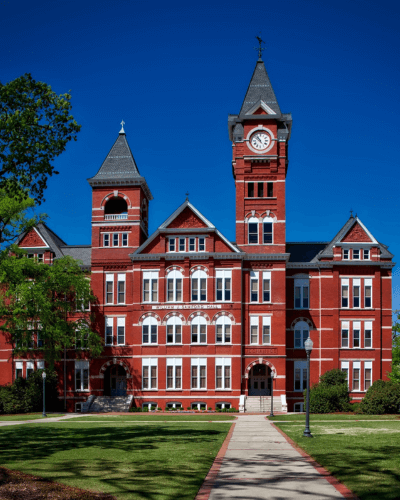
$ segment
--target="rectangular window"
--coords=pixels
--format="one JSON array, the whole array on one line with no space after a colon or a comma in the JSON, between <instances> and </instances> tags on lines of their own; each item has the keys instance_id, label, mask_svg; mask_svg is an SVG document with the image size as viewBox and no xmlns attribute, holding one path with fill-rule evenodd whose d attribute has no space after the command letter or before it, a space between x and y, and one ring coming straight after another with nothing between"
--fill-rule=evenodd
<instances>
[{"instance_id":1,"label":"rectangular window","mask_svg":"<svg viewBox=\"0 0 400 500\"><path fill-rule=\"evenodd\" d=\"M168 278L167 281L167 301L172 302L178 302L182 301L182 279L180 278Z\"/></svg>"},{"instance_id":2,"label":"rectangular window","mask_svg":"<svg viewBox=\"0 0 400 500\"><path fill-rule=\"evenodd\" d=\"M119 246L119 234L117 233L113 233L113 246Z\"/></svg>"},{"instance_id":3,"label":"rectangular window","mask_svg":"<svg viewBox=\"0 0 400 500\"><path fill-rule=\"evenodd\" d=\"M216 270L216 301L231 301L231 271L227 270Z\"/></svg>"},{"instance_id":4,"label":"rectangular window","mask_svg":"<svg viewBox=\"0 0 400 500\"><path fill-rule=\"evenodd\" d=\"M264 184L261 182L259 182L258 185L258 197L262 198L263 196L264 198Z\"/></svg>"},{"instance_id":5,"label":"rectangular window","mask_svg":"<svg viewBox=\"0 0 400 500\"><path fill-rule=\"evenodd\" d=\"M127 245L128 247L128 233L122 233L122 246L126 247Z\"/></svg>"},{"instance_id":6,"label":"rectangular window","mask_svg":"<svg viewBox=\"0 0 400 500\"><path fill-rule=\"evenodd\" d=\"M262 343L265 344L271 344L271 317L267 316L263 316L263 332Z\"/></svg>"},{"instance_id":7,"label":"rectangular window","mask_svg":"<svg viewBox=\"0 0 400 500\"><path fill-rule=\"evenodd\" d=\"M367 308L371 308L372 306L372 279L368 278L364 279L364 307Z\"/></svg>"},{"instance_id":8,"label":"rectangular window","mask_svg":"<svg viewBox=\"0 0 400 500\"><path fill-rule=\"evenodd\" d=\"M353 279L353 307L355 308L359 308L360 306L360 279Z\"/></svg>"},{"instance_id":9,"label":"rectangular window","mask_svg":"<svg viewBox=\"0 0 400 500\"><path fill-rule=\"evenodd\" d=\"M175 238L169 238L169 252L175 252Z\"/></svg>"},{"instance_id":10,"label":"rectangular window","mask_svg":"<svg viewBox=\"0 0 400 500\"><path fill-rule=\"evenodd\" d=\"M142 343L145 344L157 344L157 324L144 324L142 328Z\"/></svg>"},{"instance_id":11,"label":"rectangular window","mask_svg":"<svg viewBox=\"0 0 400 500\"><path fill-rule=\"evenodd\" d=\"M270 198L274 196L273 191L273 186L274 186L273 182L267 182L267 197Z\"/></svg>"},{"instance_id":12,"label":"rectangular window","mask_svg":"<svg viewBox=\"0 0 400 500\"><path fill-rule=\"evenodd\" d=\"M157 358L142 358L142 389L157 389Z\"/></svg>"},{"instance_id":13,"label":"rectangular window","mask_svg":"<svg viewBox=\"0 0 400 500\"><path fill-rule=\"evenodd\" d=\"M230 324L222 323L217 323L216 326L216 343L230 343L231 341L231 326Z\"/></svg>"},{"instance_id":14,"label":"rectangular window","mask_svg":"<svg viewBox=\"0 0 400 500\"><path fill-rule=\"evenodd\" d=\"M32 361L27 361L26 366L26 378L30 378L29 377L34 371L34 362Z\"/></svg>"},{"instance_id":15,"label":"rectangular window","mask_svg":"<svg viewBox=\"0 0 400 500\"><path fill-rule=\"evenodd\" d=\"M143 271L143 302L158 302L158 271Z\"/></svg>"},{"instance_id":16,"label":"rectangular window","mask_svg":"<svg viewBox=\"0 0 400 500\"><path fill-rule=\"evenodd\" d=\"M191 237L190 239L189 237L189 252L195 252L196 248L195 247L195 240L196 242L195 238Z\"/></svg>"},{"instance_id":17,"label":"rectangular window","mask_svg":"<svg viewBox=\"0 0 400 500\"><path fill-rule=\"evenodd\" d=\"M216 358L216 383L215 388L218 389L226 390L231 388L231 358Z\"/></svg>"},{"instance_id":18,"label":"rectangular window","mask_svg":"<svg viewBox=\"0 0 400 500\"><path fill-rule=\"evenodd\" d=\"M114 274L106 274L106 304L113 304L113 290Z\"/></svg>"},{"instance_id":19,"label":"rectangular window","mask_svg":"<svg viewBox=\"0 0 400 500\"><path fill-rule=\"evenodd\" d=\"M294 390L297 391L304 391L307 387L307 362L303 361L295 361L294 364Z\"/></svg>"},{"instance_id":20,"label":"rectangular window","mask_svg":"<svg viewBox=\"0 0 400 500\"><path fill-rule=\"evenodd\" d=\"M357 361L353 362L353 373L352 390L355 391L359 391L360 389L360 362L355 362Z\"/></svg>"},{"instance_id":21,"label":"rectangular window","mask_svg":"<svg viewBox=\"0 0 400 500\"><path fill-rule=\"evenodd\" d=\"M195 277L191 279L192 289L192 301L206 301L206 278L201 278Z\"/></svg>"},{"instance_id":22,"label":"rectangular window","mask_svg":"<svg viewBox=\"0 0 400 500\"><path fill-rule=\"evenodd\" d=\"M372 348L372 321L367 321L365 322L364 323L364 348Z\"/></svg>"},{"instance_id":23,"label":"rectangular window","mask_svg":"<svg viewBox=\"0 0 400 500\"><path fill-rule=\"evenodd\" d=\"M103 246L105 247L109 247L110 245L110 235L108 234L104 234L103 237Z\"/></svg>"},{"instance_id":24,"label":"rectangular window","mask_svg":"<svg viewBox=\"0 0 400 500\"><path fill-rule=\"evenodd\" d=\"M250 222L248 225L248 243L251 244L258 244L258 222Z\"/></svg>"},{"instance_id":25,"label":"rectangular window","mask_svg":"<svg viewBox=\"0 0 400 500\"><path fill-rule=\"evenodd\" d=\"M186 244L186 238L179 238L179 252L185 252Z\"/></svg>"},{"instance_id":26,"label":"rectangular window","mask_svg":"<svg viewBox=\"0 0 400 500\"><path fill-rule=\"evenodd\" d=\"M251 271L250 274L250 301L253 302L258 302L258 294L259 280L258 282L259 277L259 273L257 272Z\"/></svg>"},{"instance_id":27,"label":"rectangular window","mask_svg":"<svg viewBox=\"0 0 400 500\"><path fill-rule=\"evenodd\" d=\"M309 309L309 279L294 279L294 303L295 309Z\"/></svg>"},{"instance_id":28,"label":"rectangular window","mask_svg":"<svg viewBox=\"0 0 400 500\"><path fill-rule=\"evenodd\" d=\"M107 317L105 321L105 345L113 345L113 318L111 318Z\"/></svg>"},{"instance_id":29,"label":"rectangular window","mask_svg":"<svg viewBox=\"0 0 400 500\"><path fill-rule=\"evenodd\" d=\"M43 263L44 261L44 259L43 254L39 254L38 253L37 258L38 263Z\"/></svg>"},{"instance_id":30,"label":"rectangular window","mask_svg":"<svg viewBox=\"0 0 400 500\"><path fill-rule=\"evenodd\" d=\"M191 385L192 389L206 389L206 359L202 358L191 358Z\"/></svg>"},{"instance_id":31,"label":"rectangular window","mask_svg":"<svg viewBox=\"0 0 400 500\"><path fill-rule=\"evenodd\" d=\"M343 249L343 260L349 260L349 249Z\"/></svg>"},{"instance_id":32,"label":"rectangular window","mask_svg":"<svg viewBox=\"0 0 400 500\"><path fill-rule=\"evenodd\" d=\"M252 198L253 196L254 198L254 184L253 182L249 182L248 185L248 197Z\"/></svg>"},{"instance_id":33,"label":"rectangular window","mask_svg":"<svg viewBox=\"0 0 400 500\"><path fill-rule=\"evenodd\" d=\"M204 252L205 250L205 239L204 237L200 237L198 241L198 251L200 252Z\"/></svg>"},{"instance_id":34,"label":"rectangular window","mask_svg":"<svg viewBox=\"0 0 400 500\"><path fill-rule=\"evenodd\" d=\"M118 278L117 284L118 296L118 304L124 304L125 302L125 281L126 275L124 274L118 274L117 278Z\"/></svg>"},{"instance_id":35,"label":"rectangular window","mask_svg":"<svg viewBox=\"0 0 400 500\"><path fill-rule=\"evenodd\" d=\"M364 249L363 252L363 260L369 260L370 258L370 250L368 249Z\"/></svg>"},{"instance_id":36,"label":"rectangular window","mask_svg":"<svg viewBox=\"0 0 400 500\"><path fill-rule=\"evenodd\" d=\"M191 329L191 342L194 343L206 343L206 324L192 324Z\"/></svg>"},{"instance_id":37,"label":"rectangular window","mask_svg":"<svg viewBox=\"0 0 400 500\"><path fill-rule=\"evenodd\" d=\"M124 317L122 318L117 318L117 344L120 345L125 345L125 319Z\"/></svg>"},{"instance_id":38,"label":"rectangular window","mask_svg":"<svg viewBox=\"0 0 400 500\"><path fill-rule=\"evenodd\" d=\"M345 373L346 375L346 379L348 385L349 382L349 362L347 361L342 361L341 364L341 371Z\"/></svg>"},{"instance_id":39,"label":"rectangular window","mask_svg":"<svg viewBox=\"0 0 400 500\"><path fill-rule=\"evenodd\" d=\"M250 316L250 343L253 344L258 344L258 327L259 319L258 315L257 317L252 316L251 318Z\"/></svg>"},{"instance_id":40,"label":"rectangular window","mask_svg":"<svg viewBox=\"0 0 400 500\"><path fill-rule=\"evenodd\" d=\"M166 389L182 389L182 358L167 358L167 382Z\"/></svg>"},{"instance_id":41,"label":"rectangular window","mask_svg":"<svg viewBox=\"0 0 400 500\"><path fill-rule=\"evenodd\" d=\"M353 249L353 260L359 260L360 258L360 250L358 249Z\"/></svg>"},{"instance_id":42,"label":"rectangular window","mask_svg":"<svg viewBox=\"0 0 400 500\"><path fill-rule=\"evenodd\" d=\"M354 321L352 327L353 325L353 347L356 348L360 348L361 346L360 340L361 322L357 321Z\"/></svg>"},{"instance_id":43,"label":"rectangular window","mask_svg":"<svg viewBox=\"0 0 400 500\"><path fill-rule=\"evenodd\" d=\"M366 391L370 388L372 381L372 362L370 361L365 361L364 364L364 390Z\"/></svg>"},{"instance_id":44,"label":"rectangular window","mask_svg":"<svg viewBox=\"0 0 400 500\"><path fill-rule=\"evenodd\" d=\"M23 362L15 362L15 378L22 378L23 376Z\"/></svg>"},{"instance_id":45,"label":"rectangular window","mask_svg":"<svg viewBox=\"0 0 400 500\"><path fill-rule=\"evenodd\" d=\"M263 271L263 302L270 302L271 300L271 272L269 271Z\"/></svg>"},{"instance_id":46,"label":"rectangular window","mask_svg":"<svg viewBox=\"0 0 400 500\"><path fill-rule=\"evenodd\" d=\"M85 391L89 390L89 361L80 360L75 362L75 391Z\"/></svg>"},{"instance_id":47,"label":"rectangular window","mask_svg":"<svg viewBox=\"0 0 400 500\"><path fill-rule=\"evenodd\" d=\"M263 222L263 243L266 244L272 244L273 242L273 226L272 222Z\"/></svg>"},{"instance_id":48,"label":"rectangular window","mask_svg":"<svg viewBox=\"0 0 400 500\"><path fill-rule=\"evenodd\" d=\"M341 307L344 308L348 308L349 306L349 279L342 279L341 282Z\"/></svg>"},{"instance_id":49,"label":"rectangular window","mask_svg":"<svg viewBox=\"0 0 400 500\"><path fill-rule=\"evenodd\" d=\"M342 322L341 337L341 347L344 348L348 348L349 346L349 322Z\"/></svg>"},{"instance_id":50,"label":"rectangular window","mask_svg":"<svg viewBox=\"0 0 400 500\"><path fill-rule=\"evenodd\" d=\"M167 343L169 344L174 343L181 344L182 342L182 328L181 324L169 324L166 329L167 333Z\"/></svg>"}]
</instances>

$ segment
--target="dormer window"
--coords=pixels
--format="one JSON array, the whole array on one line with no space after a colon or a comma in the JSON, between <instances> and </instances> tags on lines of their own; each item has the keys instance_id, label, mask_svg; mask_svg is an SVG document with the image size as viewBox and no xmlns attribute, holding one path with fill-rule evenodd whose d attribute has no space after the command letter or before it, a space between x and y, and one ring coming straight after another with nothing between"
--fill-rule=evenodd
<instances>
[{"instance_id":1,"label":"dormer window","mask_svg":"<svg viewBox=\"0 0 400 500\"><path fill-rule=\"evenodd\" d=\"M189 236L191 237L168 237L168 252L205 252L205 237Z\"/></svg>"},{"instance_id":2,"label":"dormer window","mask_svg":"<svg viewBox=\"0 0 400 500\"><path fill-rule=\"evenodd\" d=\"M370 258L370 250L368 249L364 249L363 252L363 260L369 260Z\"/></svg>"},{"instance_id":3,"label":"dormer window","mask_svg":"<svg viewBox=\"0 0 400 500\"><path fill-rule=\"evenodd\" d=\"M353 260L359 260L360 258L360 250L358 249L353 249Z\"/></svg>"},{"instance_id":4,"label":"dormer window","mask_svg":"<svg viewBox=\"0 0 400 500\"><path fill-rule=\"evenodd\" d=\"M349 260L349 249L343 249L343 260Z\"/></svg>"}]
</instances>

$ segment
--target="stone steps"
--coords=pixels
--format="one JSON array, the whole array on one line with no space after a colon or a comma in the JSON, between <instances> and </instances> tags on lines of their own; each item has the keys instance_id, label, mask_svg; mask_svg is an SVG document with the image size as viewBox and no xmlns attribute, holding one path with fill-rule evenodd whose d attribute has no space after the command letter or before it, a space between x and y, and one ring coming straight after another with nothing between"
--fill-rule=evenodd
<instances>
[{"instance_id":1,"label":"stone steps","mask_svg":"<svg viewBox=\"0 0 400 500\"><path fill-rule=\"evenodd\" d=\"M268 413L271 411L271 396L262 396L261 398L258 396L248 396L245 401L245 412ZM274 411L282 411L282 404L280 396L279 398L274 398L273 407Z\"/></svg>"},{"instance_id":2,"label":"stone steps","mask_svg":"<svg viewBox=\"0 0 400 500\"><path fill-rule=\"evenodd\" d=\"M133 396L118 396L114 397L108 396L90 396L87 401L82 407L82 412L88 413L91 412L128 412L130 408L133 398Z\"/></svg>"}]
</instances>

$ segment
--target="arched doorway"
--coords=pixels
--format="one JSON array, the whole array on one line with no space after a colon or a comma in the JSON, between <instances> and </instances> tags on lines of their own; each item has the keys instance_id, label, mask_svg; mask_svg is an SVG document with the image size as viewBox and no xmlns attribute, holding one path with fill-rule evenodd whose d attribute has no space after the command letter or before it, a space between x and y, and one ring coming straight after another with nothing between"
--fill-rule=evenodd
<instances>
[{"instance_id":1,"label":"arched doorway","mask_svg":"<svg viewBox=\"0 0 400 500\"><path fill-rule=\"evenodd\" d=\"M267 366L263 364L256 364L251 368L249 375L249 386L248 384L249 393L248 391L249 396L269 396L271 393L271 369Z\"/></svg>"},{"instance_id":2,"label":"arched doorway","mask_svg":"<svg viewBox=\"0 0 400 500\"><path fill-rule=\"evenodd\" d=\"M121 365L117 364L115 365L111 365L106 371L104 375L104 396L126 396L127 387L126 374L125 369Z\"/></svg>"}]
</instances>

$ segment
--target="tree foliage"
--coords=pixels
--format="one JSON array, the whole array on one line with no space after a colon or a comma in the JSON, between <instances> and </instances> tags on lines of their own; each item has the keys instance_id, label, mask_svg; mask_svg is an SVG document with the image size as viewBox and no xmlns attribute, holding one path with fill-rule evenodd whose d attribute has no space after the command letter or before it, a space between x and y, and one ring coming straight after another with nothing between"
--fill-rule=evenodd
<instances>
[{"instance_id":1,"label":"tree foliage","mask_svg":"<svg viewBox=\"0 0 400 500\"><path fill-rule=\"evenodd\" d=\"M84 350L94 357L102 352L102 341L98 333L92 330L90 313L87 309L89 305L96 303L96 298L92 293L89 279L76 260L68 256L56 259L52 265L40 263L26 257L23 251L14 246L12 255L0 260L0 295L0 316L4 322L0 329L4 331L8 342L14 344L14 353L19 356L35 349L41 352L52 370L55 361L60 359L64 349L75 348Z\"/></svg>"},{"instance_id":2,"label":"tree foliage","mask_svg":"<svg viewBox=\"0 0 400 500\"><path fill-rule=\"evenodd\" d=\"M52 161L64 151L68 142L76 139L80 127L71 115L70 93L57 95L47 83L35 81L29 73L5 84L0 84L0 188L5 190L6 194L11 197L30 197L39 205L43 199L43 192L47 185L48 177L58 173L54 169Z\"/></svg>"},{"instance_id":3,"label":"tree foliage","mask_svg":"<svg viewBox=\"0 0 400 500\"><path fill-rule=\"evenodd\" d=\"M393 381L400 383L400 310L397 310L393 313L396 314L396 318L393 323L392 330L392 369L391 373L388 373L389 378Z\"/></svg>"},{"instance_id":4,"label":"tree foliage","mask_svg":"<svg viewBox=\"0 0 400 500\"><path fill-rule=\"evenodd\" d=\"M310 413L331 413L337 411L349 411L350 400L348 387L346 379L346 374L339 369L333 369L323 374L320 378L320 382L313 386L310 391Z\"/></svg>"},{"instance_id":5,"label":"tree foliage","mask_svg":"<svg viewBox=\"0 0 400 500\"><path fill-rule=\"evenodd\" d=\"M368 390L362 401L360 406L363 413L370 414L392 414L399 413L400 407L400 383L391 380L387 381L380 380L376 380Z\"/></svg>"}]
</instances>

